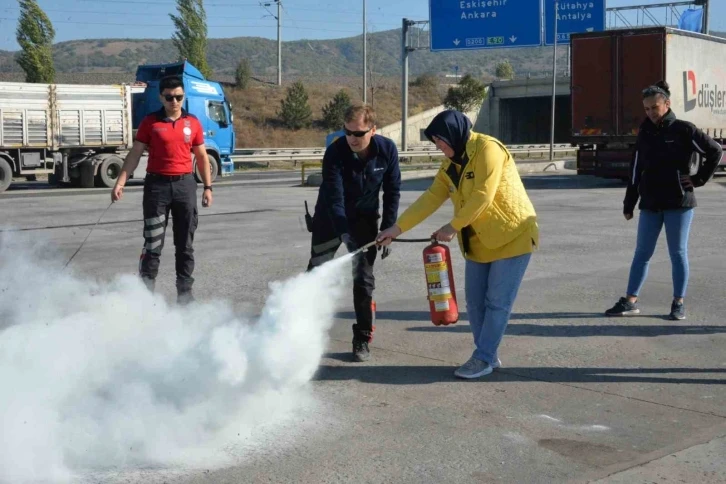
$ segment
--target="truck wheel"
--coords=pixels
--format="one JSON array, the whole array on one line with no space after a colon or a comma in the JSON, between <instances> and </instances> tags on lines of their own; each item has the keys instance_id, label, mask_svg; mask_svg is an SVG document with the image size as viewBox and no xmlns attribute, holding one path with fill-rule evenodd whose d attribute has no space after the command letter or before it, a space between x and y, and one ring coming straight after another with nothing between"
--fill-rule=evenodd
<instances>
[{"instance_id":1,"label":"truck wheel","mask_svg":"<svg viewBox=\"0 0 726 484\"><path fill-rule=\"evenodd\" d=\"M105 157L99 168L96 179L98 187L99 186L110 188L114 187L119 176L124 162L117 156L111 155L106 157Z\"/></svg>"},{"instance_id":2,"label":"truck wheel","mask_svg":"<svg viewBox=\"0 0 726 484\"><path fill-rule=\"evenodd\" d=\"M208 154L210 164L211 172L211 178L212 182L217 178L219 170L219 163L215 156L211 154ZM194 172L196 181L200 183L202 182L202 180L200 172L196 162L196 158L194 158Z\"/></svg>"},{"instance_id":3,"label":"truck wheel","mask_svg":"<svg viewBox=\"0 0 726 484\"><path fill-rule=\"evenodd\" d=\"M5 191L10 185L12 180L12 170L9 163L4 159L0 157L0 193Z\"/></svg>"}]
</instances>

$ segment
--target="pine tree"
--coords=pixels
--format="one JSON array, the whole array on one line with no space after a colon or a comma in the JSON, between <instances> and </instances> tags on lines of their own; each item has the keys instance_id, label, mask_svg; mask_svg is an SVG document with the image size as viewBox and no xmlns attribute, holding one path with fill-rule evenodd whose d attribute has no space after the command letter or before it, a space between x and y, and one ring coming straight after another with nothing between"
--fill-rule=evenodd
<instances>
[{"instance_id":1,"label":"pine tree","mask_svg":"<svg viewBox=\"0 0 726 484\"><path fill-rule=\"evenodd\" d=\"M251 76L251 67L248 59L244 57L239 63L236 69L235 76L236 87L239 89L246 89L249 84Z\"/></svg>"},{"instance_id":2,"label":"pine tree","mask_svg":"<svg viewBox=\"0 0 726 484\"><path fill-rule=\"evenodd\" d=\"M26 74L26 82L37 83L53 83L55 76L52 54L53 41L55 33L49 18L39 6L35 0L19 0L20 13L16 34L16 39L21 48L21 52L16 56L16 61Z\"/></svg>"},{"instance_id":3,"label":"pine tree","mask_svg":"<svg viewBox=\"0 0 726 484\"><path fill-rule=\"evenodd\" d=\"M177 6L178 16L169 13L176 30L172 37L181 59L186 59L198 69L207 78L212 77L212 72L207 62L206 54L207 46L207 34L206 15L202 0L177 0Z\"/></svg>"},{"instance_id":4,"label":"pine tree","mask_svg":"<svg viewBox=\"0 0 726 484\"><path fill-rule=\"evenodd\" d=\"M290 129L297 130L310 125L312 117L312 111L308 103L308 96L302 83L298 81L288 88L286 98L281 101L281 107L278 115L284 125Z\"/></svg>"},{"instance_id":5,"label":"pine tree","mask_svg":"<svg viewBox=\"0 0 726 484\"><path fill-rule=\"evenodd\" d=\"M351 100L347 92L341 89L334 97L332 100L323 107L323 123L325 127L331 130L336 130L340 129L344 122L344 116L345 112L351 105Z\"/></svg>"}]
</instances>

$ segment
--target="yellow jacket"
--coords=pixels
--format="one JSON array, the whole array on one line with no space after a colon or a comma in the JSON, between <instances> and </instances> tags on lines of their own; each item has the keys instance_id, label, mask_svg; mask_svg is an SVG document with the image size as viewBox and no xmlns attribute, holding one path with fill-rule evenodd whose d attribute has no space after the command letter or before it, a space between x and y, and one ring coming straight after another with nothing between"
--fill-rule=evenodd
<instances>
[{"instance_id":1,"label":"yellow jacket","mask_svg":"<svg viewBox=\"0 0 726 484\"><path fill-rule=\"evenodd\" d=\"M398 219L397 224L403 232L410 230L436 211L447 199L451 198L454 208L454 217L450 224L458 231L459 246L467 259L484 263L517 256L532 252L539 244L539 232L534 208L526 192L512 157L506 148L495 138L471 131L466 147L467 162L461 174L461 166L448 159L443 162L432 184ZM469 239L469 252L465 254L461 230L469 225L473 232ZM451 174L460 174L460 181L457 188Z\"/></svg>"}]
</instances>

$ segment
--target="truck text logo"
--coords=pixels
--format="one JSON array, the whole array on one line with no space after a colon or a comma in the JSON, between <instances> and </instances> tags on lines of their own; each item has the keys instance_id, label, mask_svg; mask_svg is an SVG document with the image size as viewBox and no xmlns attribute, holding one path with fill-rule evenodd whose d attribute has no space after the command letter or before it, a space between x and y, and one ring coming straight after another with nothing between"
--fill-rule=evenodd
<instances>
[{"instance_id":1,"label":"truck text logo","mask_svg":"<svg viewBox=\"0 0 726 484\"><path fill-rule=\"evenodd\" d=\"M719 89L718 84L712 87L708 84L702 84L698 88L694 71L684 71L683 75L684 95L684 108L687 113L697 108L695 107L708 109L715 114L726 114L726 91Z\"/></svg>"}]
</instances>

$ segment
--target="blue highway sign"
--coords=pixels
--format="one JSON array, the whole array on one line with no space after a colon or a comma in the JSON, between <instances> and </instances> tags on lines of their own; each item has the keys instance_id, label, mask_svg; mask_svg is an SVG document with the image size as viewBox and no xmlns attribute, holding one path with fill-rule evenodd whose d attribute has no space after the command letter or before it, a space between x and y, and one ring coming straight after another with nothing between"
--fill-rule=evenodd
<instances>
[{"instance_id":1,"label":"blue highway sign","mask_svg":"<svg viewBox=\"0 0 726 484\"><path fill-rule=\"evenodd\" d=\"M558 5L559 15L557 25L557 43L570 43L570 34L576 33L605 30L606 18L606 9L605 0L560 0ZM545 0L545 45L554 45L554 0Z\"/></svg>"},{"instance_id":2,"label":"blue highway sign","mask_svg":"<svg viewBox=\"0 0 726 484\"><path fill-rule=\"evenodd\" d=\"M481 49L541 46L541 16L540 0L430 0L430 27L431 51Z\"/></svg>"}]
</instances>

